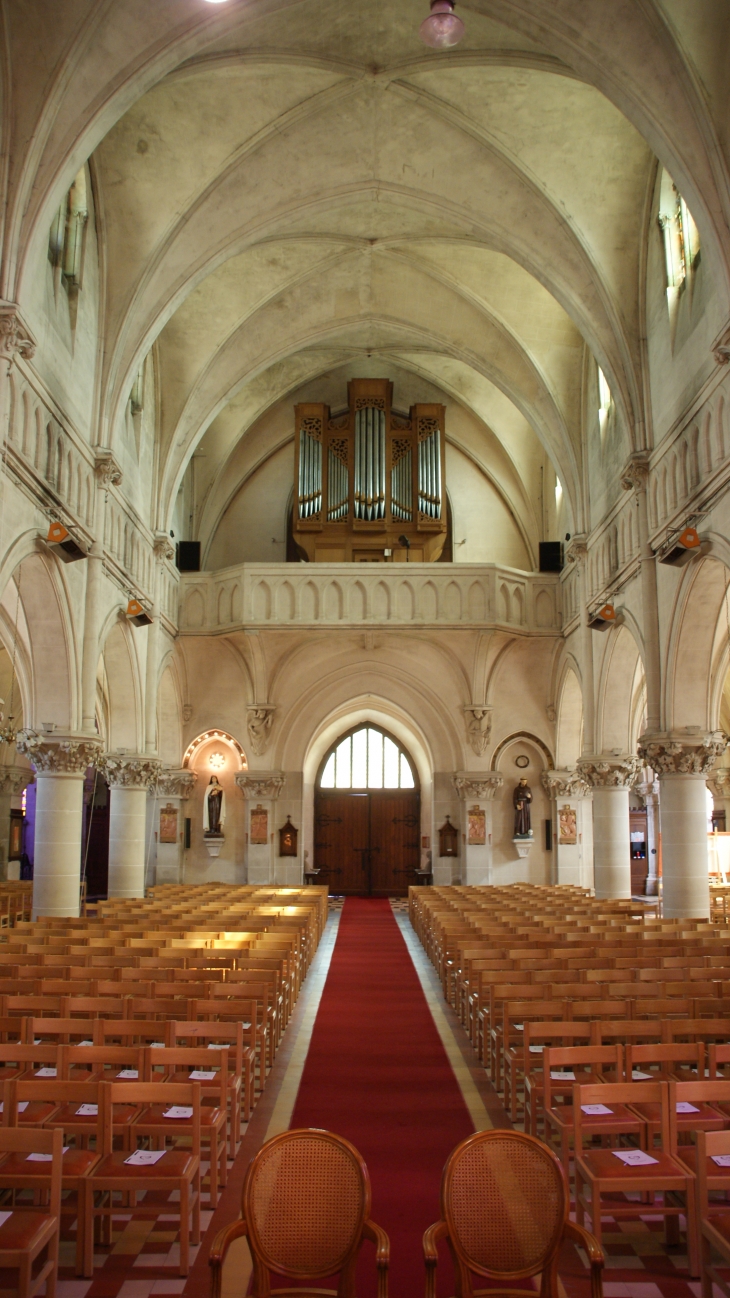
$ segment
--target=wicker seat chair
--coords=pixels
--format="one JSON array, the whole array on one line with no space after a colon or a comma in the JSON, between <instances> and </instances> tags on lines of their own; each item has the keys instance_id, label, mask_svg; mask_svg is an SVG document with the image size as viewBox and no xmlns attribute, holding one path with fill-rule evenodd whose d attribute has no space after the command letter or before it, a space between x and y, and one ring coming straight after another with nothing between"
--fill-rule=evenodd
<instances>
[{"instance_id":1,"label":"wicker seat chair","mask_svg":"<svg viewBox=\"0 0 730 1298\"><path fill-rule=\"evenodd\" d=\"M441 1186L441 1220L426 1230L423 1241L426 1270L426 1298L435 1298L438 1240L447 1240L453 1258L458 1298L472 1298L473 1294L507 1295L511 1298L534 1298L534 1291L511 1288L516 1281L542 1274L540 1298L558 1298L557 1264L561 1245L569 1240L582 1246L590 1261L591 1298L602 1298L603 1251L589 1232L569 1220L570 1194L562 1165L550 1148L532 1135L497 1129L476 1133L457 1146L445 1165ZM506 1288L473 1289L473 1273Z\"/></svg>"},{"instance_id":2,"label":"wicker seat chair","mask_svg":"<svg viewBox=\"0 0 730 1298\"><path fill-rule=\"evenodd\" d=\"M355 1298L355 1268L363 1240L375 1243L379 1298L388 1298L389 1237L370 1220L371 1192L368 1170L356 1149L345 1139L321 1129L295 1129L276 1136L264 1144L249 1166L243 1186L241 1218L218 1233L210 1252L213 1298L220 1298L224 1260L233 1240L246 1236L253 1262L252 1298L319 1295ZM314 1282L325 1277L339 1275L338 1290L304 1287L270 1289L270 1272L298 1281Z\"/></svg>"}]
</instances>

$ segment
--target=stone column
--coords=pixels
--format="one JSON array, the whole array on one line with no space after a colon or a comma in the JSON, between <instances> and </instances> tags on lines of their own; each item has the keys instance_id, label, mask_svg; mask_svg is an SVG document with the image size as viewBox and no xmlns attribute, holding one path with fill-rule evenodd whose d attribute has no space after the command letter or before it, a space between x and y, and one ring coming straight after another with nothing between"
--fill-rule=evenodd
<instances>
[{"instance_id":1,"label":"stone column","mask_svg":"<svg viewBox=\"0 0 730 1298\"><path fill-rule=\"evenodd\" d=\"M548 771L542 772L542 784L552 801L553 846L553 883L589 888L594 888L592 801L592 790L584 778L575 770Z\"/></svg>"},{"instance_id":2,"label":"stone column","mask_svg":"<svg viewBox=\"0 0 730 1298\"><path fill-rule=\"evenodd\" d=\"M575 563L578 576L578 597L580 616L580 630L583 718L583 753L590 755L593 751L595 740L595 712L592 632L588 624L587 546L586 536L574 535L566 550L566 561Z\"/></svg>"},{"instance_id":3,"label":"stone column","mask_svg":"<svg viewBox=\"0 0 730 1298\"><path fill-rule=\"evenodd\" d=\"M645 805L647 817L647 857L648 873L646 883L646 896L657 896L659 892L659 843L660 839L659 828L659 783L656 779L644 781L634 786Z\"/></svg>"},{"instance_id":4,"label":"stone column","mask_svg":"<svg viewBox=\"0 0 730 1298\"><path fill-rule=\"evenodd\" d=\"M144 897L148 844L146 838L146 819L147 789L155 782L161 763L140 754L106 754L101 760L101 767L110 790L108 897L137 898Z\"/></svg>"},{"instance_id":5,"label":"stone column","mask_svg":"<svg viewBox=\"0 0 730 1298\"><path fill-rule=\"evenodd\" d=\"M252 884L266 884L274 882L276 876L275 837L275 804L285 784L285 775L281 772L240 772L235 775L235 782L242 792L247 804L246 826L247 830L247 883ZM253 837L263 837L265 832L266 842L252 842Z\"/></svg>"},{"instance_id":6,"label":"stone column","mask_svg":"<svg viewBox=\"0 0 730 1298\"><path fill-rule=\"evenodd\" d=\"M97 448L95 455L95 473L96 485L93 524L95 535L86 564L86 593L85 597L81 695L82 701L82 727L85 732L94 732L96 720L96 693L97 671L100 648L104 542L107 498L110 486L122 484L122 472L111 451L104 448Z\"/></svg>"},{"instance_id":7,"label":"stone column","mask_svg":"<svg viewBox=\"0 0 730 1298\"><path fill-rule=\"evenodd\" d=\"M463 856L462 884L488 886L492 881L492 803L495 793L503 784L503 777L498 773L462 772L454 773L453 784L462 804L462 831L465 837L461 845ZM475 813L473 819L479 826L483 815L484 827L484 843L469 843L469 812Z\"/></svg>"},{"instance_id":8,"label":"stone column","mask_svg":"<svg viewBox=\"0 0 730 1298\"><path fill-rule=\"evenodd\" d=\"M152 605L150 612L152 620L147 629L147 647L145 685L145 752L151 755L157 753L157 700L160 647L160 593L163 563L174 557L174 549L166 532L155 533L154 550Z\"/></svg>"},{"instance_id":9,"label":"stone column","mask_svg":"<svg viewBox=\"0 0 730 1298\"><path fill-rule=\"evenodd\" d=\"M725 811L725 818L726 832L730 832L730 767L719 767L711 772L706 782L713 796L714 811Z\"/></svg>"},{"instance_id":10,"label":"stone column","mask_svg":"<svg viewBox=\"0 0 730 1298\"><path fill-rule=\"evenodd\" d=\"M631 898L630 828L629 817L629 790L637 778L640 767L639 761L635 756L616 754L601 754L583 758L578 763L578 771L593 789L594 883L596 898Z\"/></svg>"},{"instance_id":11,"label":"stone column","mask_svg":"<svg viewBox=\"0 0 730 1298\"><path fill-rule=\"evenodd\" d=\"M28 758L35 770L37 786L35 831L33 916L78 917L80 908L80 882L82 843L83 782L87 768L96 764L100 751L98 736L43 733L27 729L17 733L16 748Z\"/></svg>"},{"instance_id":12,"label":"stone column","mask_svg":"<svg viewBox=\"0 0 730 1298\"><path fill-rule=\"evenodd\" d=\"M663 882L663 915L668 918L709 917L708 838L707 825L706 780L728 743L722 732L703 732L699 727L643 735L638 744L643 761L659 776Z\"/></svg>"},{"instance_id":13,"label":"stone column","mask_svg":"<svg viewBox=\"0 0 730 1298\"><path fill-rule=\"evenodd\" d=\"M647 694L647 730L651 732L658 730L660 723L660 695L661 687L656 557L651 547L647 494L647 486L649 475L649 460L646 452L640 451L631 456L620 479L624 490L634 490L637 513L642 601L642 623L644 646L644 664Z\"/></svg>"},{"instance_id":14,"label":"stone column","mask_svg":"<svg viewBox=\"0 0 730 1298\"><path fill-rule=\"evenodd\" d=\"M159 884L183 882L183 823L187 801L197 781L197 773L188 769L162 769L159 774L156 783L150 787L149 794L154 800L153 816L156 838L156 863L155 882ZM173 816L165 817L161 814L169 809L177 814L177 834L175 843L162 841L162 823L172 823Z\"/></svg>"}]
</instances>

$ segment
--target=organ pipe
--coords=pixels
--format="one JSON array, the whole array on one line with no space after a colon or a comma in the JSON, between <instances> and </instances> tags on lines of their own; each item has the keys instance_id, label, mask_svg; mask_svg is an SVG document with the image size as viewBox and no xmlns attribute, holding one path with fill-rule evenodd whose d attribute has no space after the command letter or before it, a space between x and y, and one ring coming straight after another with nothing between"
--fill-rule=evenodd
<instances>
[{"instance_id":1,"label":"organ pipe","mask_svg":"<svg viewBox=\"0 0 730 1298\"><path fill-rule=\"evenodd\" d=\"M310 518L319 513L321 509L322 475L322 464L321 443L304 429L300 429L299 481L299 517Z\"/></svg>"}]
</instances>

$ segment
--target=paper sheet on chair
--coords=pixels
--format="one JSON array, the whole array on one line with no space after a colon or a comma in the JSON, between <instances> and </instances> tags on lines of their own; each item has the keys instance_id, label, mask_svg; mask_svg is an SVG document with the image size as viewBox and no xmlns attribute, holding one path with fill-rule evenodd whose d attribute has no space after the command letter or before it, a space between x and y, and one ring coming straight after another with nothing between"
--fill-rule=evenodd
<instances>
[{"instance_id":1,"label":"paper sheet on chair","mask_svg":"<svg viewBox=\"0 0 730 1298\"><path fill-rule=\"evenodd\" d=\"M49 1153L33 1152L27 1156L26 1161L49 1162L52 1162L53 1155ZM70 1147L65 1146L62 1151L64 1155L68 1151Z\"/></svg>"},{"instance_id":2,"label":"paper sheet on chair","mask_svg":"<svg viewBox=\"0 0 730 1298\"><path fill-rule=\"evenodd\" d=\"M581 1111L590 1116L612 1115L614 1110L602 1104L589 1104L587 1105L581 1105Z\"/></svg>"},{"instance_id":3,"label":"paper sheet on chair","mask_svg":"<svg viewBox=\"0 0 730 1298\"><path fill-rule=\"evenodd\" d=\"M711 1158L719 1167L730 1167L730 1154L723 1154L719 1155L712 1155Z\"/></svg>"},{"instance_id":4,"label":"paper sheet on chair","mask_svg":"<svg viewBox=\"0 0 730 1298\"><path fill-rule=\"evenodd\" d=\"M552 1080L561 1081L568 1081L575 1080L575 1075L574 1071L552 1071L551 1069L550 1076Z\"/></svg>"},{"instance_id":5,"label":"paper sheet on chair","mask_svg":"<svg viewBox=\"0 0 730 1298\"><path fill-rule=\"evenodd\" d=\"M696 1113L700 1112L699 1108L686 1101L681 1101L676 1103L676 1112L679 1114L683 1114Z\"/></svg>"},{"instance_id":6,"label":"paper sheet on chair","mask_svg":"<svg viewBox=\"0 0 730 1298\"><path fill-rule=\"evenodd\" d=\"M98 1105L91 1103L83 1103L76 1111L76 1115L81 1116L98 1116Z\"/></svg>"},{"instance_id":7,"label":"paper sheet on chair","mask_svg":"<svg viewBox=\"0 0 730 1298\"><path fill-rule=\"evenodd\" d=\"M0 1214L0 1227L12 1216L12 1211L2 1211Z\"/></svg>"},{"instance_id":8,"label":"paper sheet on chair","mask_svg":"<svg viewBox=\"0 0 730 1298\"><path fill-rule=\"evenodd\" d=\"M530 1053L543 1053L544 1049L544 1045L531 1045L529 1048Z\"/></svg>"},{"instance_id":9,"label":"paper sheet on chair","mask_svg":"<svg viewBox=\"0 0 730 1298\"><path fill-rule=\"evenodd\" d=\"M17 1112L24 1112L27 1108L29 1103L28 1101L24 1101L17 1104ZM0 1113L3 1113L4 1109L4 1105L3 1102L0 1102Z\"/></svg>"},{"instance_id":10,"label":"paper sheet on chair","mask_svg":"<svg viewBox=\"0 0 730 1298\"><path fill-rule=\"evenodd\" d=\"M173 1119L189 1119L193 1117L194 1110L192 1106L185 1106L173 1105L168 1110L163 1113L163 1117Z\"/></svg>"},{"instance_id":11,"label":"paper sheet on chair","mask_svg":"<svg viewBox=\"0 0 730 1298\"><path fill-rule=\"evenodd\" d=\"M57 1069L54 1067L44 1067L36 1071L34 1075L37 1078L55 1078L57 1075Z\"/></svg>"},{"instance_id":12,"label":"paper sheet on chair","mask_svg":"<svg viewBox=\"0 0 730 1298\"><path fill-rule=\"evenodd\" d=\"M165 1156L166 1150L157 1151L149 1150L136 1150L132 1155L124 1160L125 1164L136 1166L152 1165L156 1163Z\"/></svg>"},{"instance_id":13,"label":"paper sheet on chair","mask_svg":"<svg viewBox=\"0 0 730 1298\"><path fill-rule=\"evenodd\" d=\"M138 1070L134 1069L122 1069L117 1075L118 1078L127 1079L138 1079Z\"/></svg>"},{"instance_id":14,"label":"paper sheet on chair","mask_svg":"<svg viewBox=\"0 0 730 1298\"><path fill-rule=\"evenodd\" d=\"M611 1151L614 1155L627 1165L634 1166L644 1166L652 1164L656 1164L659 1160L639 1149L633 1149L631 1150L615 1150Z\"/></svg>"},{"instance_id":15,"label":"paper sheet on chair","mask_svg":"<svg viewBox=\"0 0 730 1298\"><path fill-rule=\"evenodd\" d=\"M653 1080L652 1075L642 1071L638 1069L632 1069L632 1080Z\"/></svg>"},{"instance_id":16,"label":"paper sheet on chair","mask_svg":"<svg viewBox=\"0 0 730 1298\"><path fill-rule=\"evenodd\" d=\"M199 1081L207 1081L214 1080L216 1076L215 1070L208 1071L196 1069L190 1072L190 1080Z\"/></svg>"},{"instance_id":17,"label":"paper sheet on chair","mask_svg":"<svg viewBox=\"0 0 730 1298\"><path fill-rule=\"evenodd\" d=\"M81 1047L94 1047L94 1041L86 1039L81 1041L76 1044Z\"/></svg>"}]
</instances>

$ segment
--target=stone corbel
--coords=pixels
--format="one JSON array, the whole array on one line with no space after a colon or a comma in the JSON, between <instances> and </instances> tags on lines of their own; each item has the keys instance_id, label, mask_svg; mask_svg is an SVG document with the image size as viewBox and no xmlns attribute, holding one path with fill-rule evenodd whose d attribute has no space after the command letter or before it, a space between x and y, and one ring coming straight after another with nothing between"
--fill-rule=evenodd
<instances>
[{"instance_id":1,"label":"stone corbel","mask_svg":"<svg viewBox=\"0 0 730 1298\"><path fill-rule=\"evenodd\" d=\"M565 550L565 559L566 563L573 563L577 565L581 564L586 558L588 550L587 537L582 534L577 534L572 537Z\"/></svg>"},{"instance_id":2,"label":"stone corbel","mask_svg":"<svg viewBox=\"0 0 730 1298\"><path fill-rule=\"evenodd\" d=\"M503 777L499 774L490 772L486 774L480 773L456 772L452 778L454 787L459 797L464 801L484 801L493 800L495 793L504 785Z\"/></svg>"},{"instance_id":3,"label":"stone corbel","mask_svg":"<svg viewBox=\"0 0 730 1298\"><path fill-rule=\"evenodd\" d=\"M111 450L107 448L96 448L95 453L94 473L98 484L101 489L106 490L111 486L120 486L123 479L123 473Z\"/></svg>"},{"instance_id":4,"label":"stone corbel","mask_svg":"<svg viewBox=\"0 0 730 1298\"><path fill-rule=\"evenodd\" d=\"M261 756L265 753L270 739L276 705L266 703L262 704L256 703L247 706L247 727L250 746L254 755Z\"/></svg>"},{"instance_id":5,"label":"stone corbel","mask_svg":"<svg viewBox=\"0 0 730 1298\"><path fill-rule=\"evenodd\" d=\"M491 735L492 721L492 708L485 705L470 704L463 707L467 739L475 755L482 756L486 750Z\"/></svg>"},{"instance_id":6,"label":"stone corbel","mask_svg":"<svg viewBox=\"0 0 730 1298\"><path fill-rule=\"evenodd\" d=\"M727 365L730 361L730 326L726 326L712 345L712 351L715 361L720 365Z\"/></svg>"},{"instance_id":7,"label":"stone corbel","mask_svg":"<svg viewBox=\"0 0 730 1298\"><path fill-rule=\"evenodd\" d=\"M173 561L175 554L175 549L167 533L160 531L155 533L153 545L155 556L158 562Z\"/></svg>"},{"instance_id":8,"label":"stone corbel","mask_svg":"<svg viewBox=\"0 0 730 1298\"><path fill-rule=\"evenodd\" d=\"M278 799L287 779L282 772L259 773L239 772L234 776L235 782L247 800L270 801Z\"/></svg>"},{"instance_id":9,"label":"stone corbel","mask_svg":"<svg viewBox=\"0 0 730 1298\"><path fill-rule=\"evenodd\" d=\"M30 331L24 324L17 305L9 302L0 302L0 358L5 361L8 370L17 355L26 360L31 360L35 354L36 346L36 341Z\"/></svg>"},{"instance_id":10,"label":"stone corbel","mask_svg":"<svg viewBox=\"0 0 730 1298\"><path fill-rule=\"evenodd\" d=\"M646 488L650 469L648 455L642 450L631 455L621 475L621 484L624 490L634 490L639 491Z\"/></svg>"},{"instance_id":11,"label":"stone corbel","mask_svg":"<svg viewBox=\"0 0 730 1298\"><path fill-rule=\"evenodd\" d=\"M16 750L27 758L37 773L48 774L84 774L87 768L98 765L101 749L101 740L96 736L49 732L40 732L30 729L25 729L18 732L16 739Z\"/></svg>"},{"instance_id":12,"label":"stone corbel","mask_svg":"<svg viewBox=\"0 0 730 1298\"><path fill-rule=\"evenodd\" d=\"M709 776L728 744L728 737L721 731L703 732L699 727L676 731L642 735L638 747L642 762L658 774L684 774Z\"/></svg>"}]
</instances>

